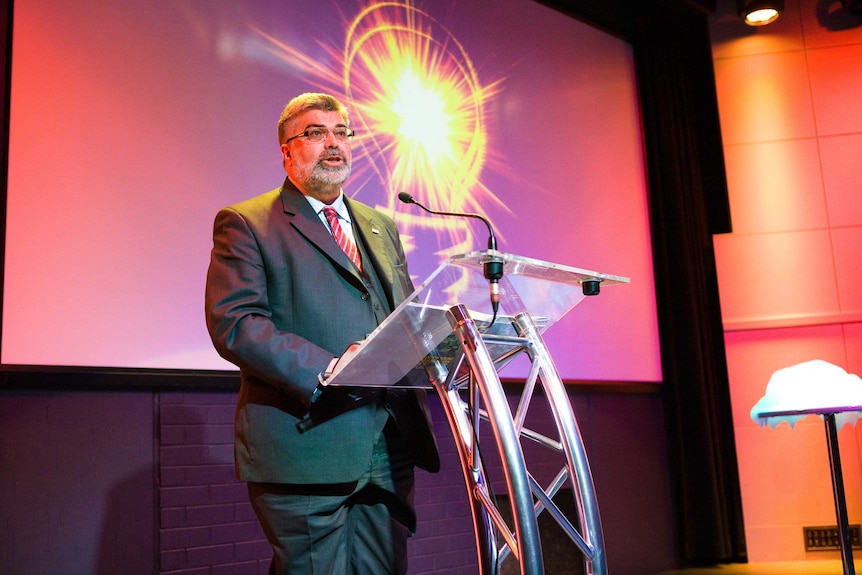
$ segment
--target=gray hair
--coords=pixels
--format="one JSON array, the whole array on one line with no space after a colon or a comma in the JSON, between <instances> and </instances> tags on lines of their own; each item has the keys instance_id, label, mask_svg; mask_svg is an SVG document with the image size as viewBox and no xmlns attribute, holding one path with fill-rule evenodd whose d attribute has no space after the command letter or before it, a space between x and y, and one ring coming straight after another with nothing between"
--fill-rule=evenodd
<instances>
[{"instance_id":1,"label":"gray hair","mask_svg":"<svg viewBox=\"0 0 862 575\"><path fill-rule=\"evenodd\" d=\"M327 94L319 93L303 93L292 99L285 107L282 112L277 125L278 131L278 138L279 144L283 144L286 138L285 131L285 126L292 120L307 111L311 110L334 111L340 114L345 124L348 124L348 111L345 105L335 98Z\"/></svg>"}]
</instances>

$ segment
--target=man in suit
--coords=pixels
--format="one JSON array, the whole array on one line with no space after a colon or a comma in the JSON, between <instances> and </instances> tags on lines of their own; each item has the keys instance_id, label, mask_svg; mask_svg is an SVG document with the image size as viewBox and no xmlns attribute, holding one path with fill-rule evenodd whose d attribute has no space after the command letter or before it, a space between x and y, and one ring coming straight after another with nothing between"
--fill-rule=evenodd
<instances>
[{"instance_id":1,"label":"man in suit","mask_svg":"<svg viewBox=\"0 0 862 575\"><path fill-rule=\"evenodd\" d=\"M332 370L343 351L353 342L364 339L413 290L400 237L392 218L344 195L342 185L350 175L352 135L346 108L330 95L309 93L295 97L284 109L278 123L278 138L287 177L280 188L223 209L216 216L206 290L206 318L211 338L219 354L240 368L241 383L235 421L235 450L237 477L248 483L249 497L274 552L270 574L406 574L406 540L416 527L412 503L415 466L437 472L439 459L423 392L403 389L331 388L319 385L319 374ZM334 207L336 223L328 221L323 209Z\"/></svg>"}]
</instances>

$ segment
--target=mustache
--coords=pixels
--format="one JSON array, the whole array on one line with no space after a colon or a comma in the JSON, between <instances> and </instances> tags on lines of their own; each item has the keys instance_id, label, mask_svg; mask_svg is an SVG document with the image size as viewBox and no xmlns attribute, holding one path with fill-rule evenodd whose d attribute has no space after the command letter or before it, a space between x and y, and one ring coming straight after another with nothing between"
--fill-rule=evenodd
<instances>
[{"instance_id":1,"label":"mustache","mask_svg":"<svg viewBox=\"0 0 862 575\"><path fill-rule=\"evenodd\" d=\"M312 171L316 174L320 175L329 174L349 174L351 167L351 163L347 157L336 153L332 153L328 154L322 155L314 165ZM334 158L340 160L339 164L331 166L326 164L326 159Z\"/></svg>"},{"instance_id":2,"label":"mustache","mask_svg":"<svg viewBox=\"0 0 862 575\"><path fill-rule=\"evenodd\" d=\"M337 149L332 148L326 150L320 155L319 160L325 160L334 158L339 159L345 159L346 161L346 156Z\"/></svg>"}]
</instances>

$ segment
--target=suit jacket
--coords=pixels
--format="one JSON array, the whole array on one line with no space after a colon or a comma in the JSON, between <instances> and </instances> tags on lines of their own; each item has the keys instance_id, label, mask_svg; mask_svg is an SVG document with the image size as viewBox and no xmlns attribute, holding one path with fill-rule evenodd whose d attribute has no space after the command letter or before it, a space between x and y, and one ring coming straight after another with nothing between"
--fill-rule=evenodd
<instances>
[{"instance_id":1,"label":"suit jacket","mask_svg":"<svg viewBox=\"0 0 862 575\"><path fill-rule=\"evenodd\" d=\"M351 343L365 338L413 289L397 228L391 218L361 203L345 198L359 241L365 246L363 266L373 266L383 287L386 310L376 310L368 288L303 195L286 179L283 187L220 210L215 219L212 250L206 288L207 325L215 348L224 358L240 367L241 385L237 403L235 448L237 475L243 481L304 484L313 483L342 483L356 480L366 468L380 427L377 402L344 412L302 433L295 424L308 415L310 398L318 382L318 374ZM435 472L439 467L439 459L428 414L425 393L411 391L400 399L400 410L416 416L403 418L412 426L402 431L409 439L416 464ZM321 400L337 392L327 389Z\"/></svg>"}]
</instances>

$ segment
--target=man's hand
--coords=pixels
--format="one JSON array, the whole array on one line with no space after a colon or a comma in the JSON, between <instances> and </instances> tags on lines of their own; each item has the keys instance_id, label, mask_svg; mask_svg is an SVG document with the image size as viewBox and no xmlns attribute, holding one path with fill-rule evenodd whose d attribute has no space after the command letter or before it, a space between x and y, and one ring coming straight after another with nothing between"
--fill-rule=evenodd
<instances>
[{"instance_id":1,"label":"man's hand","mask_svg":"<svg viewBox=\"0 0 862 575\"><path fill-rule=\"evenodd\" d=\"M330 373L333 375L337 374L359 351L362 345L363 341L357 341L348 345L342 355L334 359L334 363L330 363Z\"/></svg>"}]
</instances>

